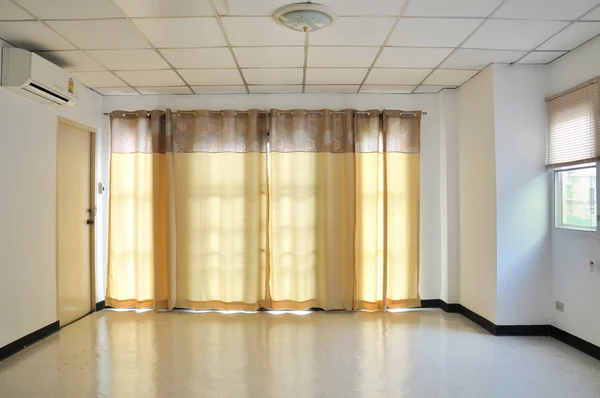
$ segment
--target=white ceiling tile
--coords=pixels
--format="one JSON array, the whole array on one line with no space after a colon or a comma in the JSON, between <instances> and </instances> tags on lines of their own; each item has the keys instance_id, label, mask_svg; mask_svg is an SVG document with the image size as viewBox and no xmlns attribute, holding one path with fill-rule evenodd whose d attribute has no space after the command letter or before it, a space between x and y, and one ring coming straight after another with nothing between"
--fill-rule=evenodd
<instances>
[{"instance_id":1,"label":"white ceiling tile","mask_svg":"<svg viewBox=\"0 0 600 398\"><path fill-rule=\"evenodd\" d=\"M227 85L242 85L243 83L238 70L234 69L199 69L195 70L189 69L180 69L178 71L189 85L208 85L212 86Z\"/></svg>"},{"instance_id":2,"label":"white ceiling tile","mask_svg":"<svg viewBox=\"0 0 600 398\"><path fill-rule=\"evenodd\" d=\"M179 86L177 87L135 87L139 92L145 95L170 95L189 94L193 94L188 87L184 86Z\"/></svg>"},{"instance_id":3,"label":"white ceiling tile","mask_svg":"<svg viewBox=\"0 0 600 398\"><path fill-rule=\"evenodd\" d=\"M97 50L87 51L87 53L110 70L133 70L156 69L168 69L169 65L154 50L146 49L140 49L138 50Z\"/></svg>"},{"instance_id":4,"label":"white ceiling tile","mask_svg":"<svg viewBox=\"0 0 600 398\"><path fill-rule=\"evenodd\" d=\"M245 86L241 85L235 86L236 85L226 86L210 86L192 86L192 88L196 94L224 94L222 93L231 94L246 94L247 92Z\"/></svg>"},{"instance_id":5,"label":"white ceiling tile","mask_svg":"<svg viewBox=\"0 0 600 398\"><path fill-rule=\"evenodd\" d=\"M360 93L380 93L401 94L409 94L414 90L416 86L394 85L364 85L360 91Z\"/></svg>"},{"instance_id":6,"label":"white ceiling tile","mask_svg":"<svg viewBox=\"0 0 600 398\"><path fill-rule=\"evenodd\" d=\"M83 84L89 87L96 88L106 88L125 87L128 85L120 79L109 72L105 71L100 72L72 72L72 75L77 79Z\"/></svg>"},{"instance_id":7,"label":"white ceiling tile","mask_svg":"<svg viewBox=\"0 0 600 398\"><path fill-rule=\"evenodd\" d=\"M236 66L232 56L228 48L220 47L222 48L181 49L162 49L160 51L175 68L235 68Z\"/></svg>"},{"instance_id":8,"label":"white ceiling tile","mask_svg":"<svg viewBox=\"0 0 600 398\"><path fill-rule=\"evenodd\" d=\"M303 68L289 68L287 69L243 69L243 74L248 84L271 85L288 85L301 84L303 77Z\"/></svg>"},{"instance_id":9,"label":"white ceiling tile","mask_svg":"<svg viewBox=\"0 0 600 398\"><path fill-rule=\"evenodd\" d=\"M370 67L379 51L379 47L318 47L310 46L308 52L308 67Z\"/></svg>"},{"instance_id":10,"label":"white ceiling tile","mask_svg":"<svg viewBox=\"0 0 600 398\"><path fill-rule=\"evenodd\" d=\"M478 70L467 70L445 69L436 69L427 79L424 83L426 85L439 85L460 86L479 72Z\"/></svg>"},{"instance_id":11,"label":"white ceiling tile","mask_svg":"<svg viewBox=\"0 0 600 398\"><path fill-rule=\"evenodd\" d=\"M129 17L178 17L183 16L187 17L198 16L213 16L212 10L207 0L171 0L167 1L163 0L114 0ZM219 1L215 1L216 5Z\"/></svg>"},{"instance_id":12,"label":"white ceiling tile","mask_svg":"<svg viewBox=\"0 0 600 398\"><path fill-rule=\"evenodd\" d=\"M226 15L235 16L271 16L276 9L283 6L295 1L283 0L254 0L250 1L246 0L228 0L229 9L230 13ZM215 4L221 14L225 14L226 9L222 4L217 4L224 2L221 0L217 0Z\"/></svg>"},{"instance_id":13,"label":"white ceiling tile","mask_svg":"<svg viewBox=\"0 0 600 398\"><path fill-rule=\"evenodd\" d=\"M222 21L225 27L227 34L232 46L264 46L279 45L283 46L300 45L304 45L304 39L305 35L303 33L294 31L275 23L271 17L223 17Z\"/></svg>"},{"instance_id":14,"label":"white ceiling tile","mask_svg":"<svg viewBox=\"0 0 600 398\"><path fill-rule=\"evenodd\" d=\"M455 86L442 86L438 85L432 86L421 85L415 89L414 93L437 93L441 91L443 89L453 89L457 87Z\"/></svg>"},{"instance_id":15,"label":"white ceiling tile","mask_svg":"<svg viewBox=\"0 0 600 398\"><path fill-rule=\"evenodd\" d=\"M100 71L105 69L82 51L74 50L70 50L68 51L46 51L37 53L41 56L68 71Z\"/></svg>"},{"instance_id":16,"label":"white ceiling tile","mask_svg":"<svg viewBox=\"0 0 600 398\"><path fill-rule=\"evenodd\" d=\"M236 57L241 67L303 67L304 63L304 47L296 46L298 47L235 47L234 50Z\"/></svg>"},{"instance_id":17,"label":"white ceiling tile","mask_svg":"<svg viewBox=\"0 0 600 398\"><path fill-rule=\"evenodd\" d=\"M365 83L369 85L418 85L431 71L431 69L400 69L378 68L373 68L370 73Z\"/></svg>"},{"instance_id":18,"label":"white ceiling tile","mask_svg":"<svg viewBox=\"0 0 600 398\"><path fill-rule=\"evenodd\" d=\"M546 64L551 62L557 58L565 54L565 51L534 51L523 58L518 64Z\"/></svg>"},{"instance_id":19,"label":"white ceiling tile","mask_svg":"<svg viewBox=\"0 0 600 398\"><path fill-rule=\"evenodd\" d=\"M30 15L14 4L8 0L0 0L0 20L29 20L34 19Z\"/></svg>"},{"instance_id":20,"label":"white ceiling tile","mask_svg":"<svg viewBox=\"0 0 600 398\"><path fill-rule=\"evenodd\" d=\"M215 18L203 17L205 18L137 18L133 19L134 22L152 43L156 48L204 47L212 47L225 46L226 43L218 24Z\"/></svg>"},{"instance_id":21,"label":"white ceiling tile","mask_svg":"<svg viewBox=\"0 0 600 398\"><path fill-rule=\"evenodd\" d=\"M278 93L302 93L302 85L250 85L248 88L251 94L257 94Z\"/></svg>"},{"instance_id":22,"label":"white ceiling tile","mask_svg":"<svg viewBox=\"0 0 600 398\"><path fill-rule=\"evenodd\" d=\"M310 93L356 93L360 85L306 85L305 92Z\"/></svg>"},{"instance_id":23,"label":"white ceiling tile","mask_svg":"<svg viewBox=\"0 0 600 398\"><path fill-rule=\"evenodd\" d=\"M464 45L465 48L498 49L517 50L523 50L527 51L532 49L567 25L567 22L547 21L504 20L488 20Z\"/></svg>"},{"instance_id":24,"label":"white ceiling tile","mask_svg":"<svg viewBox=\"0 0 600 398\"><path fill-rule=\"evenodd\" d=\"M391 46L435 47L456 47L481 23L482 19L446 19L424 18L402 18L393 33L388 43Z\"/></svg>"},{"instance_id":25,"label":"white ceiling tile","mask_svg":"<svg viewBox=\"0 0 600 398\"><path fill-rule=\"evenodd\" d=\"M94 89L102 95L106 96L110 96L133 95L140 95L137 91L130 87L112 87L108 88L96 88Z\"/></svg>"},{"instance_id":26,"label":"white ceiling tile","mask_svg":"<svg viewBox=\"0 0 600 398\"><path fill-rule=\"evenodd\" d=\"M184 83L173 70L156 70L150 71L146 70L144 71L123 71L115 72L116 74L132 86L173 86L184 85Z\"/></svg>"},{"instance_id":27,"label":"white ceiling tile","mask_svg":"<svg viewBox=\"0 0 600 398\"><path fill-rule=\"evenodd\" d=\"M577 22L567 28L555 36L538 48L540 50L564 50L569 51L600 34L600 22Z\"/></svg>"},{"instance_id":28,"label":"white ceiling tile","mask_svg":"<svg viewBox=\"0 0 600 398\"><path fill-rule=\"evenodd\" d=\"M503 0L418 0L413 0L408 6L403 16L443 17L487 17Z\"/></svg>"},{"instance_id":29,"label":"white ceiling tile","mask_svg":"<svg viewBox=\"0 0 600 398\"><path fill-rule=\"evenodd\" d=\"M117 6L110 0L18 0L21 5L41 19L76 19L99 18L108 18L123 17L123 15Z\"/></svg>"},{"instance_id":30,"label":"white ceiling tile","mask_svg":"<svg viewBox=\"0 0 600 398\"><path fill-rule=\"evenodd\" d=\"M0 22L0 38L10 43L16 47L22 48L33 51L40 50L65 50L76 48L62 38L50 29L49 29L41 23L36 21L20 21L18 22Z\"/></svg>"},{"instance_id":31,"label":"white ceiling tile","mask_svg":"<svg viewBox=\"0 0 600 398\"><path fill-rule=\"evenodd\" d=\"M307 68L306 77L306 84L360 84L366 75L368 68L343 69L329 68Z\"/></svg>"},{"instance_id":32,"label":"white ceiling tile","mask_svg":"<svg viewBox=\"0 0 600 398\"><path fill-rule=\"evenodd\" d=\"M310 45L343 45L366 46L381 46L395 21L395 18L389 17L384 17L380 18L370 17L361 18L357 17L340 17L332 25L326 28L310 33Z\"/></svg>"},{"instance_id":33,"label":"white ceiling tile","mask_svg":"<svg viewBox=\"0 0 600 398\"><path fill-rule=\"evenodd\" d=\"M597 8L581 19L583 20L588 21L600 21L600 7L598 8Z\"/></svg>"},{"instance_id":34,"label":"white ceiling tile","mask_svg":"<svg viewBox=\"0 0 600 398\"><path fill-rule=\"evenodd\" d=\"M513 51L493 50L459 49L449 57L441 66L442 68L457 69L466 69L479 70L484 68L491 63L510 63L514 62L526 54L526 52Z\"/></svg>"},{"instance_id":35,"label":"white ceiling tile","mask_svg":"<svg viewBox=\"0 0 600 398\"><path fill-rule=\"evenodd\" d=\"M118 19L114 20L96 20L74 21L51 21L47 23L82 49L115 49L138 48L149 48L147 42L131 23L124 19Z\"/></svg>"},{"instance_id":36,"label":"white ceiling tile","mask_svg":"<svg viewBox=\"0 0 600 398\"><path fill-rule=\"evenodd\" d=\"M542 19L563 20L574 20L594 6L598 4L598 0L508 0L493 17L510 18Z\"/></svg>"},{"instance_id":37,"label":"white ceiling tile","mask_svg":"<svg viewBox=\"0 0 600 398\"><path fill-rule=\"evenodd\" d=\"M375 66L378 67L405 68L432 68L436 67L451 53L453 49L447 48L419 48L397 47L386 47L381 54Z\"/></svg>"},{"instance_id":38,"label":"white ceiling tile","mask_svg":"<svg viewBox=\"0 0 600 398\"><path fill-rule=\"evenodd\" d=\"M406 0L319 0L318 3L329 6L335 14L342 16L367 16L398 15ZM241 15L245 16L249 15L260 16L271 16L276 9L280 7L295 2L290 0L228 0L230 11L228 15L235 16ZM222 3L223 0L216 0L215 4L222 15L226 10Z\"/></svg>"},{"instance_id":39,"label":"white ceiling tile","mask_svg":"<svg viewBox=\"0 0 600 398\"><path fill-rule=\"evenodd\" d=\"M371 0L367 1L363 0L319 0L318 3L329 6L337 15L344 16L397 16L404 6L405 0Z\"/></svg>"}]
</instances>

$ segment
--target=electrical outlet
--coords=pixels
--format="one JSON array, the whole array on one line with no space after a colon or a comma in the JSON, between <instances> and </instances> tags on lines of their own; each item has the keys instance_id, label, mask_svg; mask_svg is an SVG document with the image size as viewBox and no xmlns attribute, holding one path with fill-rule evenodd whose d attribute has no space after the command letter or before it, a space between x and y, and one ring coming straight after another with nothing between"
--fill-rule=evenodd
<instances>
[{"instance_id":1,"label":"electrical outlet","mask_svg":"<svg viewBox=\"0 0 600 398\"><path fill-rule=\"evenodd\" d=\"M562 312L564 312L564 303L557 301L556 302L556 310Z\"/></svg>"}]
</instances>

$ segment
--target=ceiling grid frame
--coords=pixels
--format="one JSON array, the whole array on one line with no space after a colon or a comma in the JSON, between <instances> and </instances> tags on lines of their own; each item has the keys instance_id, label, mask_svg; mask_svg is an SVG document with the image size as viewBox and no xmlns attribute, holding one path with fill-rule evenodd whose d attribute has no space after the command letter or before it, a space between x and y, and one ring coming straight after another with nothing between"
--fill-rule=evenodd
<instances>
[{"instance_id":1,"label":"ceiling grid frame","mask_svg":"<svg viewBox=\"0 0 600 398\"><path fill-rule=\"evenodd\" d=\"M360 93L364 85L381 54L385 48L395 30L403 16L403 15L411 2L411 0L406 0L402 7L393 24L392 25L390 30L385 38L376 55L373 61L367 71L363 79L358 88L356 93Z\"/></svg>"},{"instance_id":2,"label":"ceiling grid frame","mask_svg":"<svg viewBox=\"0 0 600 398\"><path fill-rule=\"evenodd\" d=\"M358 86L356 93L364 92L363 87L369 87L386 86L381 84L369 84L369 76L377 69L409 70L414 68L408 66L402 59L396 58L396 64L392 62L386 62L386 67L378 67L377 63L385 48L393 48L444 49L451 50L449 55L433 68L418 67L415 69L428 69L429 73L417 84L416 80L407 85L415 86L411 93L419 93L422 88L444 86L440 81L455 82L447 86L459 87L471 78L463 81L455 74L444 75L443 79L436 74L438 84L434 84L432 77L437 70L481 71L480 65L467 66L468 61L462 53L459 58L466 65L449 68L443 66L453 54L460 50L487 51L499 53L504 52L521 52L518 59L512 61L510 56L488 55L490 62L498 62L511 65L516 63L527 64L546 65L550 63L596 37L600 35L591 36L594 32L595 28L582 29L577 33L570 31L566 34L561 34L567 29L577 23L598 23L600 18L585 17L590 14L596 15L600 6L600 2L593 4L577 1L567 8L562 4L554 2L556 6L551 16L546 17L540 5L532 2L524 8L524 12L515 12L513 7L505 5L514 0L498 0L496 7L490 12L491 6L479 15L475 14L470 8L463 7L459 1L460 8L453 14L444 14L443 8L440 13L429 10L424 10L420 13L413 12L409 7L417 1L407 0L402 5L398 15L391 13L399 9L376 10L371 14L367 8L360 4L354 8L346 8L344 2L338 2L331 6L341 10L337 13L339 18L354 18L359 30L363 19L372 18L388 18L388 21L393 21L382 45L377 45L378 40L368 43L354 45L352 41L356 34L350 35L346 38L338 39L339 43L329 44L311 44L310 33L305 33L305 38L303 46L299 43L272 45L259 43L255 46L250 40L247 45L235 46L242 48L275 48L279 47L302 48L304 53L304 61L302 65L302 80L301 85L303 93L310 91L309 87L323 86L322 92L327 92L325 86L330 86L333 93L336 86L347 90L350 85ZM55 21L59 22L92 21L114 21L123 20L133 27L140 39L139 43L132 42L131 48L123 48L123 50L152 50L166 63L165 68L161 68L159 64L152 65L160 68L145 69L142 71L162 71L171 70L181 81L184 86L157 86L167 92L169 87L173 88L186 86L191 95L197 93L182 75L184 70L213 70L236 69L243 81L239 83L230 83L231 87L243 85L247 93L251 92L249 85L244 76L244 70L263 69L265 74L261 79L266 84L251 84L255 86L282 86L275 82L271 84L267 84L269 74L268 70L282 70L296 68L289 66L271 66L275 63L259 67L242 67L236 58L235 48L230 41L228 34L229 24L225 30L225 19L231 17L241 18L272 17L266 7L256 13L251 14L257 10L253 8L240 9L233 6L233 12L225 12L221 4L216 4L221 0L199 0L205 2L206 6L201 11L185 15L186 10L182 9L172 12L162 10L162 4L150 11L139 8L132 11L128 9L129 15L124 10L127 5L117 0L105 0L116 8L114 13L92 14L83 10L77 13L68 13L66 9L62 11L50 10L43 1L34 1L27 4L33 11L21 4L21 0L5 0L15 5L25 13L15 12L0 20L3 23L28 22L21 27L16 24L7 25L4 32L8 32L7 42L28 48L28 42L32 42L29 49L46 57L59 65L73 66L73 72L81 73L92 72L107 72L116 79L112 84L123 83L123 88L142 95L152 95L142 93L136 86L145 87L152 83L153 76L140 80L147 85L131 84L116 73L138 71L139 65L123 66L131 69L112 69L106 66L115 67L114 63L109 62L111 58L103 59L107 63L101 62L93 55L93 51L98 50L115 51L120 50L116 41L114 48L109 46L105 47L90 48L85 44L76 40L76 30L67 31L63 34L58 31L59 27L55 28L49 23ZM179 19L215 19L218 25L226 45L211 46L177 47L178 41L160 43L164 46L156 46L142 30L135 24L134 19ZM511 41L507 41L506 48L480 48L484 47L495 47L490 42L489 45L473 47L463 47L489 20L512 21L562 22L565 26L560 26L558 30L553 32L535 47L523 46L530 48L511 49L510 45ZM435 46L435 44L443 44L439 40L430 42L433 46L410 45L410 41L403 45L388 45L394 32L398 28L400 21L405 19L410 20L426 19L433 20L473 19L482 21L469 34L464 40L455 47L446 47ZM308 54L311 47L320 48L372 48L373 54L378 49L372 63L366 68L372 55L367 53L364 59L366 71L362 81L357 81L360 75L349 79L347 83L333 83L339 79L332 77L332 83L327 83L328 79L324 77L313 84L309 84L311 80L310 75L312 69L319 69L324 71L328 69L338 69L342 72L354 69L361 69L349 61L327 64L326 58L313 66L309 63ZM162 54L160 50L210 49L208 48L227 48L234 61L235 68L231 65L216 65L210 68L211 62L204 67L191 67L181 68L177 67ZM42 40L38 43L35 39L41 34L43 28L52 32L54 41ZM556 50L557 46L543 47L547 42L557 37L565 43L560 51ZM113 87L100 86L100 82L105 84L102 80L89 88L95 91L104 91ZM590 7L587 11L576 17L573 12L576 2L578 5L577 14ZM86 64L82 61L83 57L87 57L96 64L94 69L92 64ZM213 86L223 86L224 81L214 80ZM401 86L395 83L391 75L388 86ZM81 53L82 56L69 56L68 52ZM503 11L498 12L503 6L506 11L510 7L512 13L507 13ZM136 48L146 42L149 47ZM62 43L57 40L64 40L64 48L59 47ZM110 56L114 59L119 55L114 53ZM16 30L12 35L10 31L14 26ZM478 40L475 44L487 44ZM351 50L345 50L347 54L352 54ZM85 29L85 25L81 25L81 29ZM213 77L209 77L209 81L213 81ZM201 51L195 56L201 56ZM539 59L543 62L533 62ZM532 40L531 39L529 45L533 45ZM358 50L355 54L362 54ZM176 83L174 79L169 83ZM107 43L112 46L112 41ZM144 15L135 16L139 13ZM105 74L107 80L109 75ZM488 16L483 16L488 12ZM513 39L512 44L516 44ZM485 60L484 56L479 56ZM379 33L385 34L385 31ZM182 15L174 15L178 13Z\"/></svg>"},{"instance_id":3,"label":"ceiling grid frame","mask_svg":"<svg viewBox=\"0 0 600 398\"><path fill-rule=\"evenodd\" d=\"M151 49L155 51L171 69L182 81L192 94L194 93L193 89L181 75L158 49L132 20L122 9L120 5L114 0L110 0L124 16L127 21L134 27L143 38L147 42Z\"/></svg>"},{"instance_id":4,"label":"ceiling grid frame","mask_svg":"<svg viewBox=\"0 0 600 398\"><path fill-rule=\"evenodd\" d=\"M455 48L451 52L448 56L444 59L426 76L422 80L411 93L415 93L415 90L426 82L438 69L442 69L441 66L469 40L488 20L492 18L494 14L500 10L504 4L505 4L510 0L502 0L494 10L485 18L481 22L468 36L464 38L462 42ZM471 78L471 79L477 75L480 71Z\"/></svg>"},{"instance_id":5,"label":"ceiling grid frame","mask_svg":"<svg viewBox=\"0 0 600 398\"><path fill-rule=\"evenodd\" d=\"M553 38L557 36L564 31L578 22L583 20L583 18L594 11L600 7L600 3L598 4L581 15L576 19L571 21L568 25L564 27L554 34L543 41L537 46L528 52L523 56L510 65L517 63L535 51ZM599 34L588 40L591 40L595 37L598 37L600 34ZM559 58L563 56L569 52L557 57ZM585 42L580 44L581 47ZM591 22L590 20L585 22Z\"/></svg>"},{"instance_id":6,"label":"ceiling grid frame","mask_svg":"<svg viewBox=\"0 0 600 398\"><path fill-rule=\"evenodd\" d=\"M215 5L213 0L208 0L210 6L213 12L214 17L218 24L225 41L239 73L247 93L250 94L249 87L239 63L236 56L228 36L224 25L221 19L221 16L218 11Z\"/></svg>"}]
</instances>

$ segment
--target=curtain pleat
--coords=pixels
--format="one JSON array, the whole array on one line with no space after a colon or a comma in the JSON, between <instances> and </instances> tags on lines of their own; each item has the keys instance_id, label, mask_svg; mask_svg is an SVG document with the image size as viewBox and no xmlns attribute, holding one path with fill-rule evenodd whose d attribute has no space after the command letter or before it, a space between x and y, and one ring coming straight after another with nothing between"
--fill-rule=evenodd
<instances>
[{"instance_id":1,"label":"curtain pleat","mask_svg":"<svg viewBox=\"0 0 600 398\"><path fill-rule=\"evenodd\" d=\"M393 111L286 111L273 110L268 114L254 110L247 112L226 111L218 112L201 111L174 113L146 112L128 113L117 111L111 115L112 140L109 250L109 271L106 302L113 307L219 309L229 310L284 309L358 309L371 310L418 306L419 192L420 113Z\"/></svg>"},{"instance_id":2,"label":"curtain pleat","mask_svg":"<svg viewBox=\"0 0 600 398\"><path fill-rule=\"evenodd\" d=\"M296 110L290 113L273 110L271 117L271 135L274 143L270 153L269 179L271 211L270 227L271 233L271 289L274 308L303 309L313 307L328 309L353 309L354 174L354 154L347 149L353 146L353 111L336 114L326 110L320 113L307 113L303 110Z\"/></svg>"},{"instance_id":3,"label":"curtain pleat","mask_svg":"<svg viewBox=\"0 0 600 398\"><path fill-rule=\"evenodd\" d=\"M109 237L108 270L106 304L114 308L128 307L166 309L171 307L169 289L172 264L170 258L172 237L168 234L173 231L170 227L168 197L166 188L171 177L166 172L172 170L167 166L172 157L166 154L168 140L164 115L157 111L149 112L141 111L134 114L124 114L114 113L111 119L112 143L110 200L109 209Z\"/></svg>"},{"instance_id":4,"label":"curtain pleat","mask_svg":"<svg viewBox=\"0 0 600 398\"><path fill-rule=\"evenodd\" d=\"M175 192L177 232L177 264L176 303L177 307L198 309L255 310L262 306L265 300L266 252L266 171L266 115L253 111L248 114L237 114L232 111L224 111L222 115L198 111L194 115L174 114L172 120L175 149Z\"/></svg>"}]
</instances>

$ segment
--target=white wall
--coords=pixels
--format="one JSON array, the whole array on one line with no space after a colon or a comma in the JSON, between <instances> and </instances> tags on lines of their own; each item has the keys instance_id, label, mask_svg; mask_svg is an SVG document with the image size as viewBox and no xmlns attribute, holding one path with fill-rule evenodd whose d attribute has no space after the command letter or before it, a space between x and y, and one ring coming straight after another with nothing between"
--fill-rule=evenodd
<instances>
[{"instance_id":1,"label":"white wall","mask_svg":"<svg viewBox=\"0 0 600 398\"><path fill-rule=\"evenodd\" d=\"M192 96L124 96L104 97L103 108L106 113L116 110L161 109L185 110L200 109L233 109L244 110L252 108L267 109L271 108L288 109L300 108L309 109L320 109L324 108L337 109L353 108L358 109L395 109L428 111L428 115L423 117L421 137L421 201L420 294L423 299L436 299L440 297L440 186L438 103L436 95L371 95L363 94L359 95L293 94L287 95L214 95ZM102 257L104 270L100 271L105 275L107 237L104 233ZM101 178L108 183L108 162L102 165ZM102 159L108 159L108 141L104 141ZM103 202L103 210L107 215L108 203ZM104 123L109 119L105 116Z\"/></svg>"},{"instance_id":2,"label":"white wall","mask_svg":"<svg viewBox=\"0 0 600 398\"><path fill-rule=\"evenodd\" d=\"M550 320L551 298L551 271L549 253L550 242L549 203L549 183L545 166L546 154L547 116L545 102L545 92L548 81L547 68L542 66L518 65L494 65L494 99L496 183L497 273L497 297L498 303L497 325L533 325L548 324Z\"/></svg>"},{"instance_id":3,"label":"white wall","mask_svg":"<svg viewBox=\"0 0 600 398\"><path fill-rule=\"evenodd\" d=\"M0 87L0 186L2 190L0 197L0 251L1 255L0 272L0 347L5 345L57 320L55 243L56 237L56 141L57 117L62 116L100 131L102 97L83 87L77 103L73 108L62 108L41 104ZM0 41L0 48L8 45Z\"/></svg>"},{"instance_id":4,"label":"white wall","mask_svg":"<svg viewBox=\"0 0 600 398\"><path fill-rule=\"evenodd\" d=\"M440 167L440 263L441 286L440 298L447 303L459 303L459 245L460 239L459 232L459 160L458 137L459 127L458 94L456 89L449 90L445 89L438 96L439 119L440 151L439 163Z\"/></svg>"},{"instance_id":5,"label":"white wall","mask_svg":"<svg viewBox=\"0 0 600 398\"><path fill-rule=\"evenodd\" d=\"M592 343L600 346L600 311L597 306L600 301L600 239L599 234L574 231L568 231L551 228L552 298L551 303L552 307L555 301L560 301L564 303L565 309L564 313L552 310L552 324L557 327ZM596 38L571 53L564 56L549 66L549 71L551 78L546 94L552 95L570 88L600 75L600 38ZM590 272L588 261L594 261L597 265L594 273Z\"/></svg>"},{"instance_id":6,"label":"white wall","mask_svg":"<svg viewBox=\"0 0 600 398\"><path fill-rule=\"evenodd\" d=\"M547 94L552 95L568 89L600 75L600 37L590 41L573 51L560 58L548 66L551 80L548 86Z\"/></svg>"},{"instance_id":7,"label":"white wall","mask_svg":"<svg viewBox=\"0 0 600 398\"><path fill-rule=\"evenodd\" d=\"M475 312L493 322L497 322L496 222L495 147L495 132L493 82L493 68L489 67L458 89L459 124L459 185L460 277L459 286L460 303Z\"/></svg>"}]
</instances>

